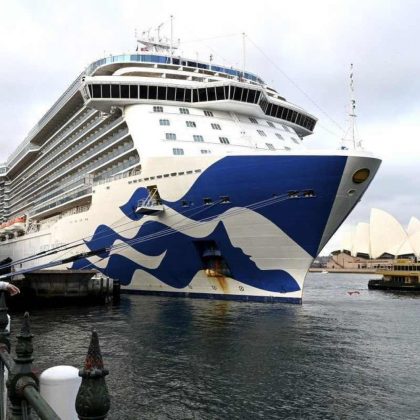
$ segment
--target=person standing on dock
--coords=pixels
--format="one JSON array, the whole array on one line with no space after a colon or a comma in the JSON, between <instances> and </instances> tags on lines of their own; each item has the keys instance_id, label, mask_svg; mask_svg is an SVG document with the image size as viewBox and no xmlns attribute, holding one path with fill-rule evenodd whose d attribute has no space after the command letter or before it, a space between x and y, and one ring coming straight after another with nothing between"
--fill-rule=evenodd
<instances>
[{"instance_id":1,"label":"person standing on dock","mask_svg":"<svg viewBox=\"0 0 420 420\"><path fill-rule=\"evenodd\" d=\"M20 293L20 289L16 286L10 283L2 281L0 281L0 291L7 291L9 292L11 296L13 296Z\"/></svg>"}]
</instances>

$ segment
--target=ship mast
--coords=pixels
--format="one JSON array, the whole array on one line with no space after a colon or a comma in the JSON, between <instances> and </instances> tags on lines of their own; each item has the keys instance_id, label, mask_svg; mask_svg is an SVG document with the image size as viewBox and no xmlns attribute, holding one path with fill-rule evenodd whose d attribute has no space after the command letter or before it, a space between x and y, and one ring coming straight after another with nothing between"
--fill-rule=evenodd
<instances>
[{"instance_id":1,"label":"ship mast","mask_svg":"<svg viewBox=\"0 0 420 420\"><path fill-rule=\"evenodd\" d=\"M353 68L353 64L350 64L350 70L349 81L350 95L349 120L349 124L344 136L342 140L342 149L348 149L350 148L354 150L361 148L361 140L357 138L357 134L356 119L357 118L356 111L356 102L354 92Z\"/></svg>"},{"instance_id":2,"label":"ship mast","mask_svg":"<svg viewBox=\"0 0 420 420\"><path fill-rule=\"evenodd\" d=\"M170 38L165 37L161 36L161 29L164 23L159 24L155 30L157 34L156 38L150 34L151 29L142 32L141 38L136 36L138 44L142 44L141 48L137 47L137 51L145 51L155 53L169 53L170 57L170 62L173 63L173 56L174 52L179 46L179 40L175 43L173 39L173 14L170 17Z\"/></svg>"}]
</instances>

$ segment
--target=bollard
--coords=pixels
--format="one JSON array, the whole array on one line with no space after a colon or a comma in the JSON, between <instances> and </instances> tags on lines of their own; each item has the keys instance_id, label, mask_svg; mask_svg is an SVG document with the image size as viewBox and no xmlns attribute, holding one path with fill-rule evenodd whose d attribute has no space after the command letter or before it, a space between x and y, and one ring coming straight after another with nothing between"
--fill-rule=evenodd
<instances>
[{"instance_id":1,"label":"bollard","mask_svg":"<svg viewBox=\"0 0 420 420\"><path fill-rule=\"evenodd\" d=\"M75 408L76 397L81 383L81 379L78 374L78 369L72 366L55 366L42 372L39 379L40 383L40 394L62 420L77 420L78 417Z\"/></svg>"},{"instance_id":2,"label":"bollard","mask_svg":"<svg viewBox=\"0 0 420 420\"><path fill-rule=\"evenodd\" d=\"M76 410L80 420L100 420L105 419L110 408L110 400L107 387L105 380L105 376L109 373L104 367L102 357L100 350L98 336L96 331L92 331L91 340L85 362L84 368L79 371L79 375L83 378L76 400Z\"/></svg>"}]
</instances>

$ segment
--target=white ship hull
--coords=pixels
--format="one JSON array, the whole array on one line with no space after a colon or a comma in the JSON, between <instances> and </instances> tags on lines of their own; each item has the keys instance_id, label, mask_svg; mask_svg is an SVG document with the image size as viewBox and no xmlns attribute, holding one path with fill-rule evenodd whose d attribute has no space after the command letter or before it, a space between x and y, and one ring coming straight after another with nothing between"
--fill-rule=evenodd
<instances>
[{"instance_id":1,"label":"white ship hull","mask_svg":"<svg viewBox=\"0 0 420 420\"><path fill-rule=\"evenodd\" d=\"M359 153L336 152L335 156L305 152L293 155L206 157L173 157L151 158L145 163L141 176L132 176L94 186L90 207L71 214L63 214L46 220L36 232L0 242L0 259L10 257L13 261L83 239L84 245L47 257L39 258L14 266L16 271L87 251L99 251L97 255L68 264L67 268L93 268L121 282L125 291L135 293L161 293L225 299L301 302L305 277L311 263L363 194L370 182L355 186L351 177L359 168L369 168L372 179L379 165L379 160ZM155 214L144 214L138 211L138 202L145 198L151 185L157 186L163 204Z\"/></svg>"}]
</instances>

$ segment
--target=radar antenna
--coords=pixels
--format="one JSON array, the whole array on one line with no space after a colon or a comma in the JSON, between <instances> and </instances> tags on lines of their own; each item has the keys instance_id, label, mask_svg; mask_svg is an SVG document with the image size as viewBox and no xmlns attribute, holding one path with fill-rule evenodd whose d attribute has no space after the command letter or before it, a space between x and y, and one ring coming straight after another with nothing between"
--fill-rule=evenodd
<instances>
[{"instance_id":1,"label":"radar antenna","mask_svg":"<svg viewBox=\"0 0 420 420\"><path fill-rule=\"evenodd\" d=\"M173 53L179 46L179 40L175 43L173 39L173 16L171 15L170 25L170 29L171 33L170 38L161 35L161 29L165 23L161 23L152 31L156 33L156 38L150 35L152 28L142 32L141 36L136 38L137 42L137 46L136 51L145 51L155 53L169 53L172 60Z\"/></svg>"},{"instance_id":2,"label":"radar antenna","mask_svg":"<svg viewBox=\"0 0 420 420\"><path fill-rule=\"evenodd\" d=\"M350 89L350 107L348 117L349 115L349 124L342 140L342 144L341 149L347 150L350 149L356 150L362 148L362 140L357 138L357 134L356 117L357 119L356 110L356 102L354 94L353 66L351 62L350 69L350 75L349 77L350 81L349 85Z\"/></svg>"}]
</instances>

